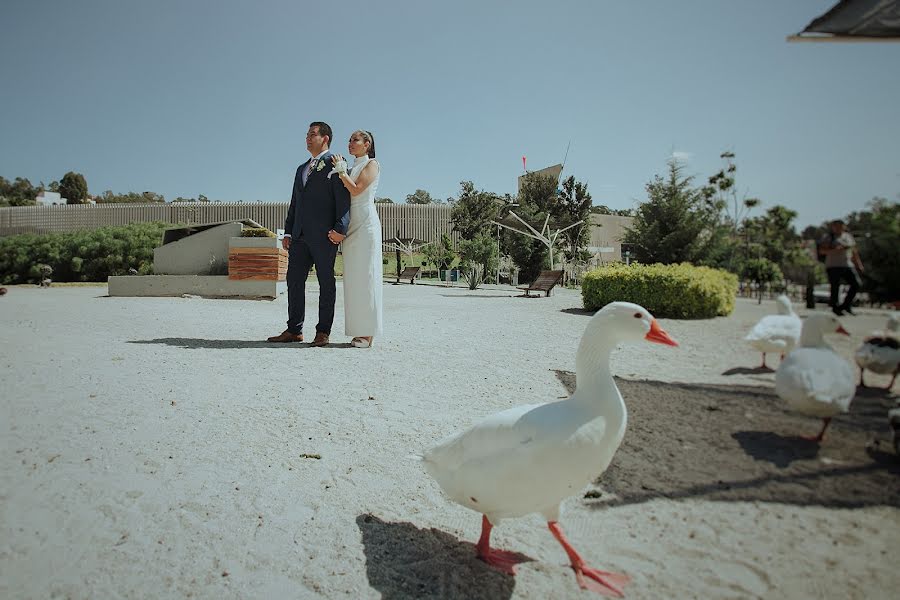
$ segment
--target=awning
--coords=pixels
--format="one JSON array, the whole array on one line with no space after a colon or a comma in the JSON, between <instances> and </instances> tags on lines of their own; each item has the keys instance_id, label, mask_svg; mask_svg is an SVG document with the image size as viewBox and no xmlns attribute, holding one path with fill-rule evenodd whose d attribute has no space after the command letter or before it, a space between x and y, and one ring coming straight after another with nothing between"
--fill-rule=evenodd
<instances>
[{"instance_id":1,"label":"awning","mask_svg":"<svg viewBox=\"0 0 900 600\"><path fill-rule=\"evenodd\" d=\"M799 34L787 37L787 41L900 41L900 0L842 0L827 12L815 19Z\"/></svg>"}]
</instances>

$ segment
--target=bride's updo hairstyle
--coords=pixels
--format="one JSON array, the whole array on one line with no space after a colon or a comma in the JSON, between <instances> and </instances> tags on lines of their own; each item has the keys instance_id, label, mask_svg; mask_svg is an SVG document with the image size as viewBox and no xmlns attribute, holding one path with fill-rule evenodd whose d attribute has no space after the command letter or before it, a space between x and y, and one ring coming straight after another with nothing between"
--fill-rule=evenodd
<instances>
[{"instance_id":1,"label":"bride's updo hairstyle","mask_svg":"<svg viewBox=\"0 0 900 600\"><path fill-rule=\"evenodd\" d=\"M353 134L360 134L364 139L370 143L367 155L368 154L369 158L375 158L375 145L374 136L371 132L364 130L358 130Z\"/></svg>"}]
</instances>

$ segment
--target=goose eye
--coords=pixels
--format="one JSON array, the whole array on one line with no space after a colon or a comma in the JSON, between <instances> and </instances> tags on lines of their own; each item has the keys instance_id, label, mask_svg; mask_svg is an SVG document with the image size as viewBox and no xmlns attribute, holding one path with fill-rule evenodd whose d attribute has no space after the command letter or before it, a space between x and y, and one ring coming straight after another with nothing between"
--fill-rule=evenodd
<instances>
[{"instance_id":1,"label":"goose eye","mask_svg":"<svg viewBox=\"0 0 900 600\"><path fill-rule=\"evenodd\" d=\"M638 319L642 318L642 315L639 313L634 313L634 318L638 318Z\"/></svg>"}]
</instances>

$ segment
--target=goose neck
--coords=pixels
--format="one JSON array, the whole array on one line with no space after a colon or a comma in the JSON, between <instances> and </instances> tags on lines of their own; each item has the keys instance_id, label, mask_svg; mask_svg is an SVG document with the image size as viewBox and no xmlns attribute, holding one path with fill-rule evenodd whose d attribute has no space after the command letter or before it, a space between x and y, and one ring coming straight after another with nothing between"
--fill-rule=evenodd
<instances>
[{"instance_id":1,"label":"goose neck","mask_svg":"<svg viewBox=\"0 0 900 600\"><path fill-rule=\"evenodd\" d=\"M820 330L815 329L809 330L805 329L801 331L800 346L809 348L826 347L823 334Z\"/></svg>"},{"instance_id":2,"label":"goose neck","mask_svg":"<svg viewBox=\"0 0 900 600\"><path fill-rule=\"evenodd\" d=\"M584 339L579 347L576 358L576 378L578 386L591 382L595 385L614 385L609 366L610 355L617 343L606 340L597 341L596 339L588 343Z\"/></svg>"}]
</instances>

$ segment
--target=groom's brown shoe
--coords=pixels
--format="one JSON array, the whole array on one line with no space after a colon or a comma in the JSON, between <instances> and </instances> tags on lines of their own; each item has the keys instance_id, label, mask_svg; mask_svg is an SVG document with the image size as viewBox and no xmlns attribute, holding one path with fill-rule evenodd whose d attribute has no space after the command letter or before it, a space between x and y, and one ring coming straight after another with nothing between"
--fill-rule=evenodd
<instances>
[{"instance_id":1,"label":"groom's brown shoe","mask_svg":"<svg viewBox=\"0 0 900 600\"><path fill-rule=\"evenodd\" d=\"M321 347L327 345L329 342L329 335L321 331L317 331L313 343L312 341L312 346Z\"/></svg>"},{"instance_id":2,"label":"groom's brown shoe","mask_svg":"<svg viewBox=\"0 0 900 600\"><path fill-rule=\"evenodd\" d=\"M279 343L302 342L303 338L302 334L296 334L286 330L279 335L267 338L267 342Z\"/></svg>"}]
</instances>

